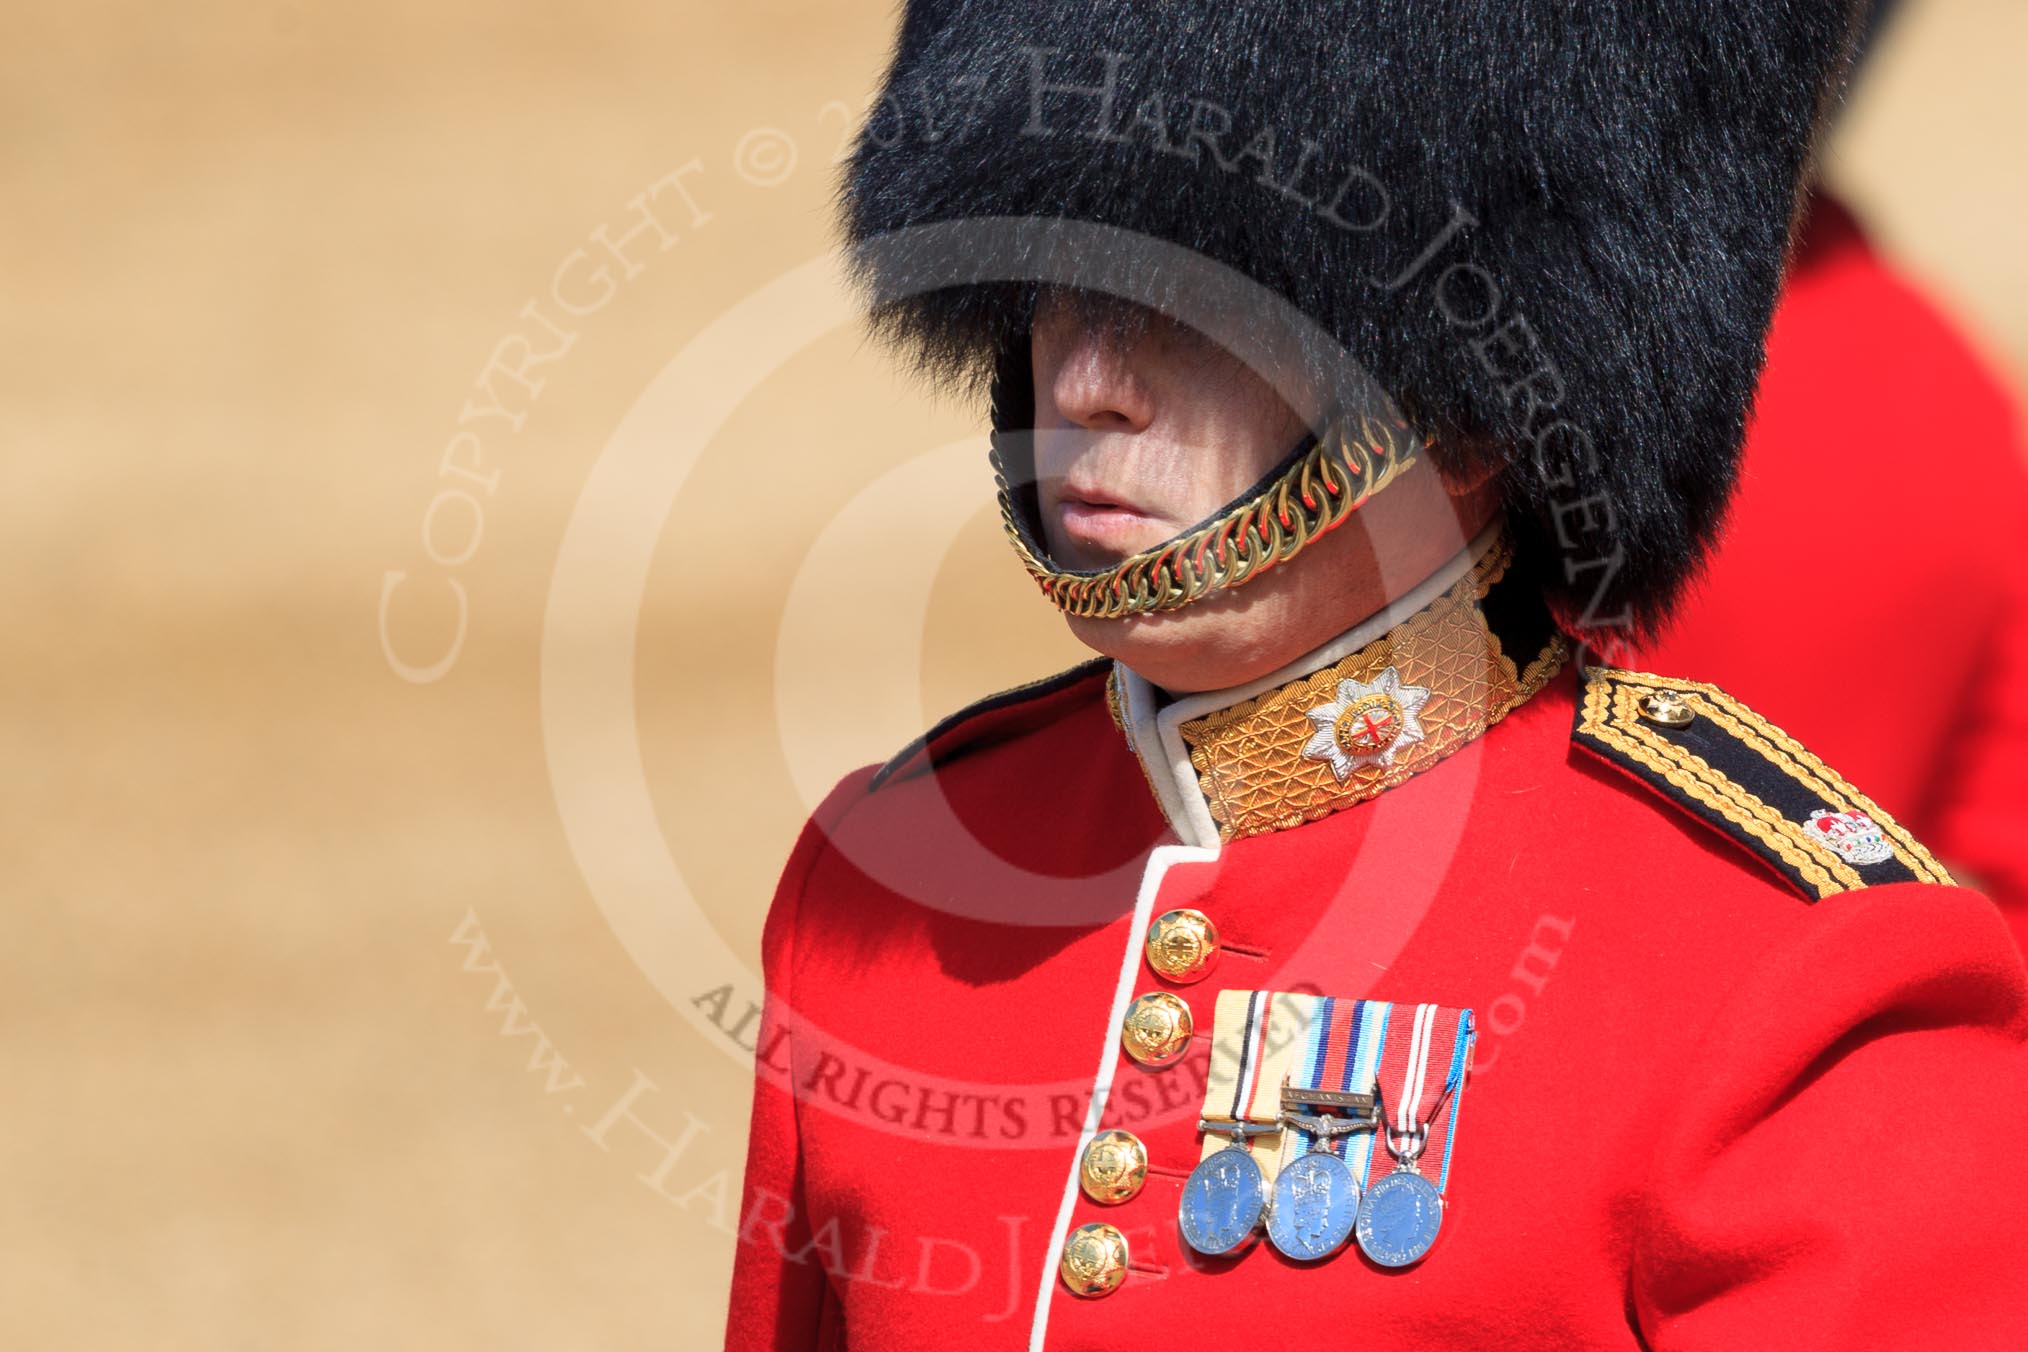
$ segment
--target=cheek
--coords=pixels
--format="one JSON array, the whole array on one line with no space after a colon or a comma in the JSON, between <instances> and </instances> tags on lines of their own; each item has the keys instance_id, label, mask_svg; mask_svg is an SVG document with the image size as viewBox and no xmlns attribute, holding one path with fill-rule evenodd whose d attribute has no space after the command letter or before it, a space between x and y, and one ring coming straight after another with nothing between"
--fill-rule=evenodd
<instances>
[{"instance_id":1,"label":"cheek","mask_svg":"<svg viewBox=\"0 0 2028 1352\"><path fill-rule=\"evenodd\" d=\"M1309 428L1289 407L1264 388L1253 398L1222 406L1199 433L1201 470L1197 476L1201 499L1199 517L1213 512L1254 487L1280 464L1286 454L1308 437Z\"/></svg>"},{"instance_id":2,"label":"cheek","mask_svg":"<svg viewBox=\"0 0 2028 1352\"><path fill-rule=\"evenodd\" d=\"M1061 480L1078 449L1078 441L1068 429L1038 426L1028 440L1026 454L1035 482L1046 487ZM1018 463L1023 457L1018 447L1013 459Z\"/></svg>"},{"instance_id":3,"label":"cheek","mask_svg":"<svg viewBox=\"0 0 2028 1352\"><path fill-rule=\"evenodd\" d=\"M1301 434L1292 435L1285 441L1256 433L1244 438L1233 437L1214 444L1189 465L1177 466L1163 478L1170 490L1170 500L1177 503L1178 528L1195 525L1229 507L1255 487L1275 467Z\"/></svg>"}]
</instances>

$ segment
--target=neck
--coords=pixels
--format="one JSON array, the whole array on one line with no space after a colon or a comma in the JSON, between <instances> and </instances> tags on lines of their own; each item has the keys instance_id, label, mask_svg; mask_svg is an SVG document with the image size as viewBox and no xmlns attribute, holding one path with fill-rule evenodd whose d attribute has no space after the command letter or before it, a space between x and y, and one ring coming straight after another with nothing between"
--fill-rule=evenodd
<instances>
[{"instance_id":1,"label":"neck","mask_svg":"<svg viewBox=\"0 0 2028 1352\"><path fill-rule=\"evenodd\" d=\"M1257 678L1215 689L1196 687L1173 689L1151 680L1145 681L1151 697L1161 706L1186 697L1198 702L1210 701L1212 707L1236 702L1322 667L1372 642L1414 613L1421 610L1462 579L1470 569L1502 540L1501 526L1497 523L1484 527L1477 536L1391 600L1369 611L1327 640L1282 663Z\"/></svg>"},{"instance_id":2,"label":"neck","mask_svg":"<svg viewBox=\"0 0 2028 1352\"><path fill-rule=\"evenodd\" d=\"M1462 748L1541 687L1561 665L1566 649L1530 578L1516 576L1509 547L1493 528L1391 604L1267 675L1229 688L1184 694L1163 691L1124 665L1115 665L1112 681L1114 715L1143 765L1151 788L1181 840L1202 845L1302 824L1367 800Z\"/></svg>"}]
</instances>

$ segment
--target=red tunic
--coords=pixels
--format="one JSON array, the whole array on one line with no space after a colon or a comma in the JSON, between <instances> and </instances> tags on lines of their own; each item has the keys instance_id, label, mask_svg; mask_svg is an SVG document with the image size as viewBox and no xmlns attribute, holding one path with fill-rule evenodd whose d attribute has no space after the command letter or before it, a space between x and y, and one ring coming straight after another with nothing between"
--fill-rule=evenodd
<instances>
[{"instance_id":1,"label":"red tunic","mask_svg":"<svg viewBox=\"0 0 2028 1352\"><path fill-rule=\"evenodd\" d=\"M1771 331L1768 359L1725 540L1669 633L1640 658L1652 670L1693 672L1780 716L1786 727L1846 772L2007 912L2020 940L2028 944L2028 617L2028 454L2010 393L1942 314L1874 252L1848 212L1834 201L1818 200Z\"/></svg>"},{"instance_id":2,"label":"red tunic","mask_svg":"<svg viewBox=\"0 0 2028 1352\"><path fill-rule=\"evenodd\" d=\"M727 1346L734 1348L1245 1347L1351 1341L1391 1348L1995 1348L2028 1345L2028 1151L2028 984L2000 915L1976 893L1922 881L1848 887L1811 902L1753 850L1749 827L1572 735L1584 684L1572 670L1404 782L1293 828L1207 841L1204 778L1129 709L1123 736L1102 663L980 708L877 777L870 767L844 780L811 819L791 855L765 929L766 1012ZM1178 1193L1201 1148L1197 1122L1218 990L1269 989L1473 1007L1480 1031L1474 1070L1458 1107L1442 1241L1419 1266L1384 1271L1351 1249L1304 1266L1259 1243L1236 1258L1199 1258L1178 1239ZM1151 970L1141 939L1152 916L1182 906L1215 920L1223 949L1207 979L1176 986ZM1123 1055L1118 1029L1129 998L1164 988L1183 998L1198 1022L1181 1062L1152 1070ZM1079 1153L1094 1126L1134 1131L1151 1158L1147 1184L1125 1204L1102 1207L1077 1189ZM1091 1220L1119 1226L1132 1255L1123 1285L1099 1298L1073 1296L1055 1273L1064 1234ZM1095 1085L1110 1081L1100 1123L1084 1119Z\"/></svg>"}]
</instances>

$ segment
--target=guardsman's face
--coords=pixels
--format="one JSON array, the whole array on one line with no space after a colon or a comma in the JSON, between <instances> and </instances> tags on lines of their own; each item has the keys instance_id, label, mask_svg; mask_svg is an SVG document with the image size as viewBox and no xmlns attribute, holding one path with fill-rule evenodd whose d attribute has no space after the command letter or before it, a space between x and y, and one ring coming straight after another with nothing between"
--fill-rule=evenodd
<instances>
[{"instance_id":1,"label":"guardsman's face","mask_svg":"<svg viewBox=\"0 0 2028 1352\"><path fill-rule=\"evenodd\" d=\"M1267 380L1225 350L1165 316L1136 311L1126 333L1057 293L1044 295L1031 335L1035 382L1035 457L1042 531L1053 559L1075 570L1107 567L1196 525L1259 480L1305 435L1305 422Z\"/></svg>"},{"instance_id":2,"label":"guardsman's face","mask_svg":"<svg viewBox=\"0 0 2028 1352\"><path fill-rule=\"evenodd\" d=\"M1305 418L1269 381L1213 342L1166 317L1140 312L1124 327L1088 306L1045 292L1033 325L1035 464L1043 539L1057 564L1076 569L1104 568L1190 528L1258 482L1307 434ZM1172 692L1222 688L1265 675L1337 635L1430 575L1493 517L1493 493L1486 482L1448 487L1424 460L1292 560L1244 584L1171 611L1119 619L1068 619L1076 638Z\"/></svg>"}]
</instances>

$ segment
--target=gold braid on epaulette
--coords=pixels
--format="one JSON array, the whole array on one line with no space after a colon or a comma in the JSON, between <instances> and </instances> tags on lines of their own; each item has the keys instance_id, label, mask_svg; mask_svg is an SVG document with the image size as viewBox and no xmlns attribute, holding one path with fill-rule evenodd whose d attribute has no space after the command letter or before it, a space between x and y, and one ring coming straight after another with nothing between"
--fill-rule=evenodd
<instances>
[{"instance_id":1,"label":"gold braid on epaulette","mask_svg":"<svg viewBox=\"0 0 2028 1352\"><path fill-rule=\"evenodd\" d=\"M1429 446L1399 420L1366 415L1339 419L1267 486L1197 527L1101 571L1074 571L1060 568L1038 553L1021 525L1017 499L998 443L991 452L1003 527L1028 571L1054 605L1069 615L1088 618L1118 618L1175 609L1220 589L1238 585L1295 556L1313 540L1330 531L1415 462L1418 453Z\"/></svg>"},{"instance_id":2,"label":"gold braid on epaulette","mask_svg":"<svg viewBox=\"0 0 2028 1352\"><path fill-rule=\"evenodd\" d=\"M1707 820L1759 854L1806 897L1820 899L1884 881L1910 880L1951 886L1950 872L1886 811L1780 728L1715 685L1608 667L1588 669L1573 734L1600 754L1631 769L1666 796L1703 810ZM1809 829L1813 809L1864 816L1878 831L1891 855L1856 864L1825 845ZM1712 761L1711 755L1735 745L1773 773L1758 792ZM1643 700L1661 694L1680 702L1693 721L1670 726L1643 714ZM1716 730L1703 752L1689 742L1699 728Z\"/></svg>"}]
</instances>

